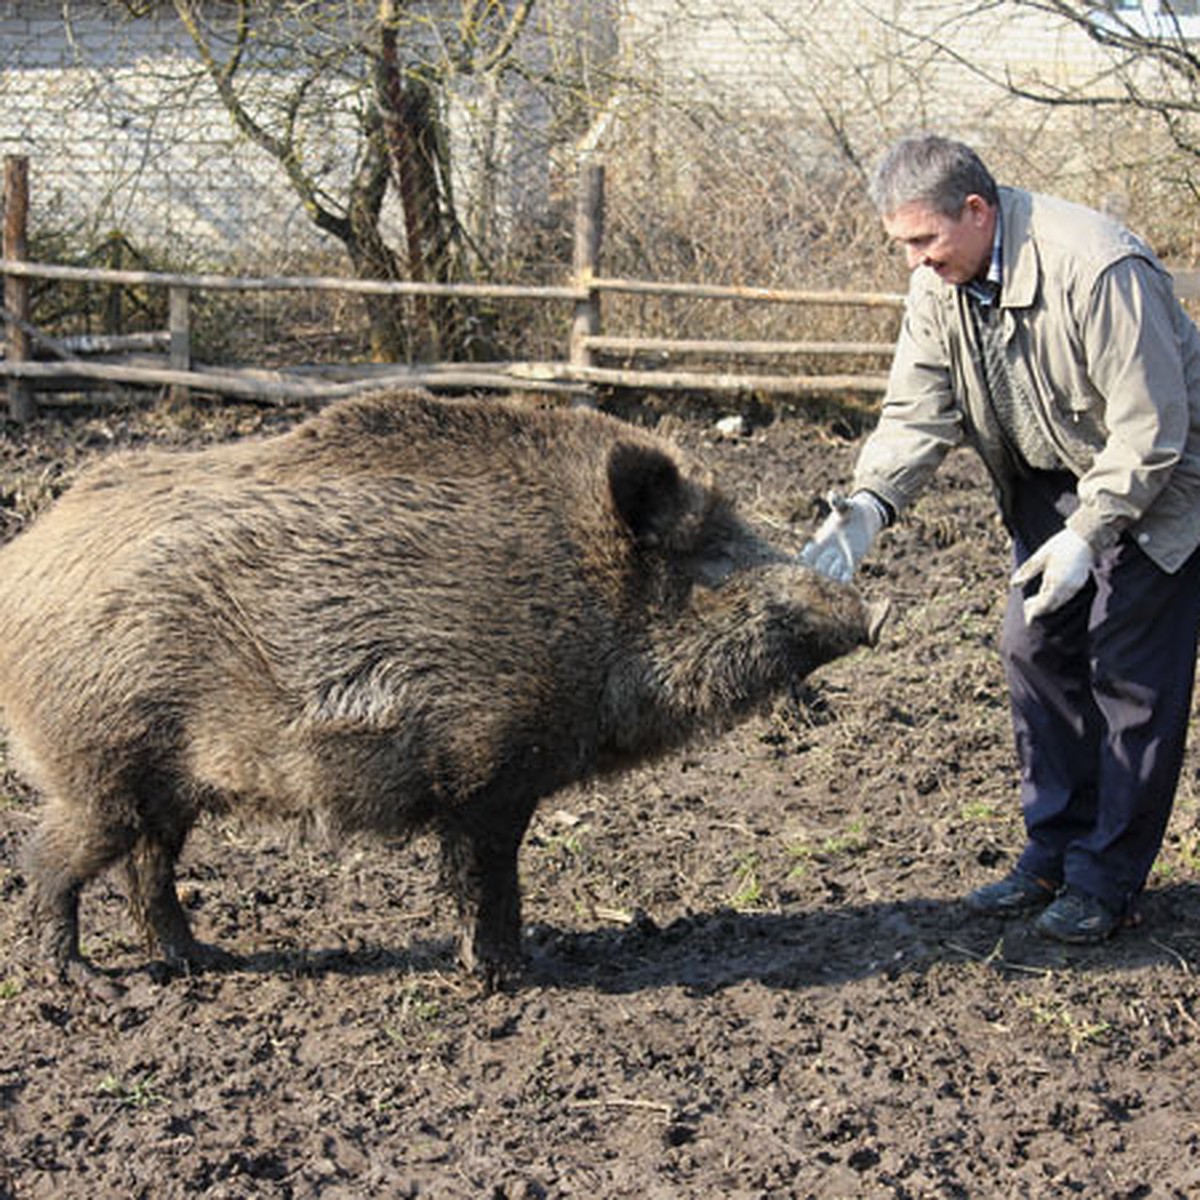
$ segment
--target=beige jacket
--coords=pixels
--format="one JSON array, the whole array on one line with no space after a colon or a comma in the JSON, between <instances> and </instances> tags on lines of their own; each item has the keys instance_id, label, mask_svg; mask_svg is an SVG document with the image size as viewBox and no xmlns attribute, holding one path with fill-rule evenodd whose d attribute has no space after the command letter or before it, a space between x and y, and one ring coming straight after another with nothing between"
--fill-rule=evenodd
<instances>
[{"instance_id":1,"label":"beige jacket","mask_svg":"<svg viewBox=\"0 0 1200 1200\"><path fill-rule=\"evenodd\" d=\"M1200 335L1174 296L1170 276L1143 242L1101 214L1064 201L1019 190L1001 188L1003 283L1000 297L1010 369L1023 372L1042 429L1077 482L1079 507L1067 524L1099 551L1128 531L1153 561L1168 572L1176 570L1200 543ZM964 441L978 450L992 474L1003 511L1019 479L990 413L981 362L965 294L921 267L914 272L880 420L861 451L853 484L878 494L898 513L912 504L950 449Z\"/></svg>"}]
</instances>

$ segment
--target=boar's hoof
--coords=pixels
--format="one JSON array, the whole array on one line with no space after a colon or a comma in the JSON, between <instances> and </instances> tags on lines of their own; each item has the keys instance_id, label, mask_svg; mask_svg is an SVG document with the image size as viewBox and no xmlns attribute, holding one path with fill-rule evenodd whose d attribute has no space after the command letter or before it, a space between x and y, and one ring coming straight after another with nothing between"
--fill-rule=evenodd
<instances>
[{"instance_id":1,"label":"boar's hoof","mask_svg":"<svg viewBox=\"0 0 1200 1200\"><path fill-rule=\"evenodd\" d=\"M71 957L50 972L51 983L84 993L100 1001L111 1002L118 1000L125 994L126 988L82 957Z\"/></svg>"},{"instance_id":2,"label":"boar's hoof","mask_svg":"<svg viewBox=\"0 0 1200 1200\"><path fill-rule=\"evenodd\" d=\"M524 956L518 951L492 952L482 952L476 947L465 945L459 947L458 959L460 966L482 985L483 989L489 993L512 990L524 976L526 964Z\"/></svg>"},{"instance_id":3,"label":"boar's hoof","mask_svg":"<svg viewBox=\"0 0 1200 1200\"><path fill-rule=\"evenodd\" d=\"M525 976L525 961L521 959L515 961L507 960L483 965L482 969L477 968L475 972L487 993L511 992L517 989Z\"/></svg>"},{"instance_id":4,"label":"boar's hoof","mask_svg":"<svg viewBox=\"0 0 1200 1200\"><path fill-rule=\"evenodd\" d=\"M208 972L226 972L238 969L243 963L239 957L216 946L191 939L186 946L172 946L164 948L164 959L158 966L158 972L170 975L190 975Z\"/></svg>"}]
</instances>

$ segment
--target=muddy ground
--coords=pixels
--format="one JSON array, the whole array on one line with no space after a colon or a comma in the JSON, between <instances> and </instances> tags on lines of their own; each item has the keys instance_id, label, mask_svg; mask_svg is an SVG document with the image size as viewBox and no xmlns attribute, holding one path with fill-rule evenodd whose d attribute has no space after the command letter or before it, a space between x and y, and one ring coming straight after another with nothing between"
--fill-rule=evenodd
<instances>
[{"instance_id":1,"label":"muddy ground","mask_svg":"<svg viewBox=\"0 0 1200 1200\"><path fill-rule=\"evenodd\" d=\"M1021 843L1005 692L996 651L1007 551L977 465L956 454L914 515L886 534L862 584L896 606L881 646L827 667L768 715L638 773L557 796L543 807L522 854L531 967L520 989L486 996L453 968L448 907L436 890L433 848L295 844L280 832L203 826L185 853L181 888L200 934L244 956L235 972L165 980L147 968L114 884L102 881L84 897L85 946L121 989L108 1001L44 984L31 963L19 853L37 806L13 777L0 775L0 1198L240 1197L604 1197L1182 1197L1200 1194L1200 756L1189 752L1174 820L1144 904L1145 924L1098 948L1068 949L1040 941L1026 927L968 915L962 894L1006 869ZM815 501L847 474L861 436L843 414L782 415L735 439L715 435L716 409L676 416L666 402L626 414L658 423L698 455L783 544L797 548L812 526ZM53 419L0 437L0 530L7 537L89 457L119 445L258 435L296 414L203 403L176 414L147 405Z\"/></svg>"}]
</instances>

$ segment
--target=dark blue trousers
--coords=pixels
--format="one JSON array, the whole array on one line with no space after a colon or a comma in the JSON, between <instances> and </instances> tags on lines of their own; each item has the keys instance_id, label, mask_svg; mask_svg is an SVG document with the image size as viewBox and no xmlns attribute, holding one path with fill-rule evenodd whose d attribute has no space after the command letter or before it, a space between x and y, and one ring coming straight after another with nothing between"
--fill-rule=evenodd
<instances>
[{"instance_id":1,"label":"dark blue trousers","mask_svg":"<svg viewBox=\"0 0 1200 1200\"><path fill-rule=\"evenodd\" d=\"M1090 583L1062 609L1025 624L1021 589L1011 588L1000 645L1009 682L1027 843L1017 865L1039 877L1064 882L1096 897L1115 911L1128 914L1142 888L1165 835L1180 772L1191 704L1200 614L1200 550L1172 575L1158 568L1128 535L1101 556ZM1073 476L1038 471L1023 481L1008 520L1017 564L1060 528L1077 502Z\"/></svg>"}]
</instances>

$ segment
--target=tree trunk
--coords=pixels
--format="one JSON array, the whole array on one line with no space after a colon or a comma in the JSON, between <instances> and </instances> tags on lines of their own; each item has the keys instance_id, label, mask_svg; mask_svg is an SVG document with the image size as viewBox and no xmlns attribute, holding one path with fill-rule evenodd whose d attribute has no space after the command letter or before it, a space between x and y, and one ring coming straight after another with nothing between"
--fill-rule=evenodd
<instances>
[{"instance_id":1,"label":"tree trunk","mask_svg":"<svg viewBox=\"0 0 1200 1200\"><path fill-rule=\"evenodd\" d=\"M454 214L440 161L441 128L434 90L418 71L402 71L399 61L395 22L384 19L381 24L381 53L378 65L377 90L391 174L402 204L409 279L419 282L450 282L452 275ZM432 360L454 354L457 340L451 302L437 297L417 297L413 305L413 352L418 359ZM384 7L392 16L393 5L385 3Z\"/></svg>"},{"instance_id":2,"label":"tree trunk","mask_svg":"<svg viewBox=\"0 0 1200 1200\"><path fill-rule=\"evenodd\" d=\"M380 228L380 215L388 181L388 156L383 145L382 128L379 122L372 122L372 127L365 131L367 150L364 161L350 187L345 234L342 238L356 276L365 279L394 280L402 277L395 255L386 242ZM404 297L364 296L372 359L377 362L408 361L413 347L409 334L406 303Z\"/></svg>"}]
</instances>

